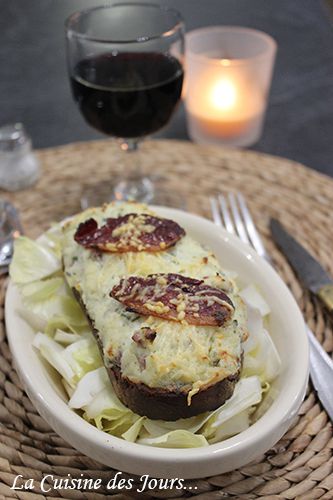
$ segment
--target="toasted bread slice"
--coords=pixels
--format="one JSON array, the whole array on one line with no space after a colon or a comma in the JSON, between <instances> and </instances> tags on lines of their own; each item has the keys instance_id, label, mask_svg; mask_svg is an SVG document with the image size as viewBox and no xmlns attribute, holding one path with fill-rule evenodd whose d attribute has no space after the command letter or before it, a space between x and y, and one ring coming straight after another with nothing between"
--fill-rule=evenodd
<instances>
[{"instance_id":1,"label":"toasted bread slice","mask_svg":"<svg viewBox=\"0 0 333 500\"><path fill-rule=\"evenodd\" d=\"M242 340L246 332L246 320L245 307L237 292L235 285L222 271L214 255L186 234L173 246L157 252L105 252L80 245L73 237L80 224L92 217L101 225L110 217L124 216L128 213L142 213L154 215L147 206L131 204L111 204L99 209L90 209L71 220L64 229L63 259L66 278L89 319L113 387L120 400L133 411L153 419L173 420L190 417L219 407L231 396L240 372L242 360ZM126 304L109 295L113 288L119 286L122 280L131 276L144 277L164 273L184 276L183 282L190 282L207 295L207 290L214 296L224 297L224 307L228 306L228 316L218 324L195 321L193 325L186 321L186 314L172 319L148 314L146 310L129 310ZM221 293L212 293L217 288ZM200 284L196 285L195 280L199 280Z\"/></svg>"}]
</instances>

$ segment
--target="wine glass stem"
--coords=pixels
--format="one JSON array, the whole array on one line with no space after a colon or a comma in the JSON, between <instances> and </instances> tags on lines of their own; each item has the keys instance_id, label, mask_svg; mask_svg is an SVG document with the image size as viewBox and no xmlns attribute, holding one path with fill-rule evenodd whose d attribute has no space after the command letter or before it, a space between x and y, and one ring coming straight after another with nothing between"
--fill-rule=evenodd
<instances>
[{"instance_id":1,"label":"wine glass stem","mask_svg":"<svg viewBox=\"0 0 333 500\"><path fill-rule=\"evenodd\" d=\"M139 145L137 139L126 139L121 142L121 148L124 152L123 157L124 171L123 180L118 183L115 187L115 198L118 200L133 200L148 203L152 200L154 193L154 187L152 181L147 177L142 175L141 165L139 156Z\"/></svg>"},{"instance_id":2,"label":"wine glass stem","mask_svg":"<svg viewBox=\"0 0 333 500\"><path fill-rule=\"evenodd\" d=\"M139 156L139 143L137 139L127 139L121 141L120 146L123 152L124 174L123 176L125 180L135 179L142 176L141 164Z\"/></svg>"}]
</instances>

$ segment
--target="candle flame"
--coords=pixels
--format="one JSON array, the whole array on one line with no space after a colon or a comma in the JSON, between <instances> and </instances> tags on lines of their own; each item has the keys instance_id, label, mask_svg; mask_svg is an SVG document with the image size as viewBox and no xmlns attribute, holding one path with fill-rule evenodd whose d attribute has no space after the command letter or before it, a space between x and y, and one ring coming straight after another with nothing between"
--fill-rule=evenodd
<instances>
[{"instance_id":1,"label":"candle flame","mask_svg":"<svg viewBox=\"0 0 333 500\"><path fill-rule=\"evenodd\" d=\"M231 62L229 59L221 59L221 65L224 66L230 66Z\"/></svg>"},{"instance_id":2,"label":"candle flame","mask_svg":"<svg viewBox=\"0 0 333 500\"><path fill-rule=\"evenodd\" d=\"M230 109L235 106L236 100L236 90L234 84L229 80L225 79L218 82L213 88L211 94L211 101L215 108L222 110L226 110Z\"/></svg>"}]
</instances>

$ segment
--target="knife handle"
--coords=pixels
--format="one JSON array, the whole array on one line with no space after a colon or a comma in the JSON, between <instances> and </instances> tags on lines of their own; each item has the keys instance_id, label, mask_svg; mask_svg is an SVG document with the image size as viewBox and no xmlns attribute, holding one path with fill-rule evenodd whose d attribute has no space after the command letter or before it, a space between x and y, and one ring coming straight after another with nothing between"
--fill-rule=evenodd
<instances>
[{"instance_id":1,"label":"knife handle","mask_svg":"<svg viewBox=\"0 0 333 500\"><path fill-rule=\"evenodd\" d=\"M318 291L318 295L319 297L325 305L330 312L333 312L333 284L329 284L324 286Z\"/></svg>"}]
</instances>

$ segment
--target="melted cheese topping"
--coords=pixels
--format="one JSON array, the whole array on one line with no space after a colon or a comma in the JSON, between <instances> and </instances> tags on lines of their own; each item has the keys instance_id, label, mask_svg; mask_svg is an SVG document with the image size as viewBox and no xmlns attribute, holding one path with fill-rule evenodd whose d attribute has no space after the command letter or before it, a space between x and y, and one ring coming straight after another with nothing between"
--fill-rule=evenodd
<instances>
[{"instance_id":1,"label":"melted cheese topping","mask_svg":"<svg viewBox=\"0 0 333 500\"><path fill-rule=\"evenodd\" d=\"M116 238L120 238L120 241L115 244L111 243L106 243L105 248L115 251L123 245L128 245L132 247L136 248L140 251L144 250L145 246L141 243L140 236L144 233L151 233L155 231L155 226L151 224L146 223L145 217L139 215L138 217L130 216L127 222L114 229L112 232L112 237Z\"/></svg>"},{"instance_id":2,"label":"melted cheese topping","mask_svg":"<svg viewBox=\"0 0 333 500\"><path fill-rule=\"evenodd\" d=\"M79 223L93 216L100 225L109 217L116 217L130 213L153 213L145 206L131 203L123 204L113 203L98 209L89 209L72 219L64 228L63 257L66 276L69 285L79 291L86 307L87 311L100 335L104 351L104 360L107 365L120 360L122 374L135 382L142 382L151 387L165 387L189 391L189 404L193 394L204 388L237 372L240 368L242 348L241 343L246 334L246 308L237 293L235 285L222 271L214 255L189 236L184 236L174 247L155 253L142 252L138 253L130 252L120 254L100 253L84 248L75 242L73 236ZM222 327L188 325L185 321L178 322L165 320L152 316L144 317L128 311L123 305L108 296L112 288L122 278L130 275L145 276L155 273L177 273L197 279L205 278L207 284L223 289L229 296L236 308L230 322ZM157 333L155 338L142 344L134 341L132 337L139 329L148 327ZM180 299L177 308L180 320L184 310L184 303ZM153 303L152 307L160 307L159 303ZM208 297L212 300L218 297Z\"/></svg>"}]
</instances>

